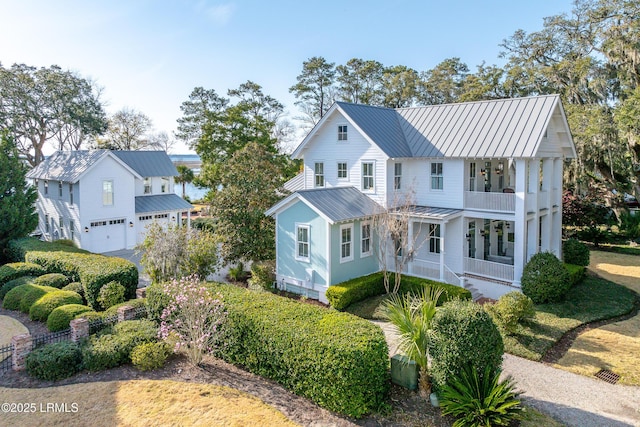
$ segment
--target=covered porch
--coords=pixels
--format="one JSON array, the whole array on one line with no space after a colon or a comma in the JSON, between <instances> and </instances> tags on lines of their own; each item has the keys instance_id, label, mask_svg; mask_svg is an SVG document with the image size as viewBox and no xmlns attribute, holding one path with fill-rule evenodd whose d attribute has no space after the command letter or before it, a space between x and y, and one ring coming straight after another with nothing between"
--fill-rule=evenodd
<instances>
[{"instance_id":1,"label":"covered porch","mask_svg":"<svg viewBox=\"0 0 640 427\"><path fill-rule=\"evenodd\" d=\"M463 259L463 274L477 276L512 283L514 280L514 265L516 232L513 221L502 219L476 218L465 218L463 226L465 227L465 243Z\"/></svg>"}]
</instances>

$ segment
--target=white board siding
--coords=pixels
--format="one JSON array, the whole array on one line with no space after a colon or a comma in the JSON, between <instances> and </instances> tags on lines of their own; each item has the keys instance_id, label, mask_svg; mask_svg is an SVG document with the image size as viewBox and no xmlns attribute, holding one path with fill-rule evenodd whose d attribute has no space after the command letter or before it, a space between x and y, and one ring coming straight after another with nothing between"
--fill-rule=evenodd
<instances>
[{"instance_id":1,"label":"white board siding","mask_svg":"<svg viewBox=\"0 0 640 427\"><path fill-rule=\"evenodd\" d=\"M407 159L403 161L403 176L402 178L404 191L413 186L416 204L425 206L449 208L462 209L464 202L464 160L460 159ZM431 162L443 162L443 190L431 190ZM392 173L390 174L391 189L393 185Z\"/></svg>"},{"instance_id":2,"label":"white board siding","mask_svg":"<svg viewBox=\"0 0 640 427\"><path fill-rule=\"evenodd\" d=\"M319 161L324 163L325 188L344 186L352 186L361 190L362 168L361 163L365 161L375 162L375 191L367 194L373 199L380 203L384 202L387 178L386 167L387 156L375 145L368 142L366 138L340 114L336 113L333 117L329 118L313 138L304 150L304 167L305 189L314 188L314 164ZM337 179L337 162L347 162L348 174L348 179ZM337 137L338 125L348 124L348 141L338 141Z\"/></svg>"}]
</instances>

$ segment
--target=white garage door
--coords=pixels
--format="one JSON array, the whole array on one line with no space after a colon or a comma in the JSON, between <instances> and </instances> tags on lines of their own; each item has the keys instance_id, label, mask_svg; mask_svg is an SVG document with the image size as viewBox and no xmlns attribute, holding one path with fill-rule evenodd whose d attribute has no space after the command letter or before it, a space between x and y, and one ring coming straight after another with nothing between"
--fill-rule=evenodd
<instances>
[{"instance_id":1,"label":"white garage door","mask_svg":"<svg viewBox=\"0 0 640 427\"><path fill-rule=\"evenodd\" d=\"M122 219L102 220L92 221L90 225L91 243L91 251L97 253L109 252L126 248L126 232L125 219L121 218Z\"/></svg>"}]
</instances>

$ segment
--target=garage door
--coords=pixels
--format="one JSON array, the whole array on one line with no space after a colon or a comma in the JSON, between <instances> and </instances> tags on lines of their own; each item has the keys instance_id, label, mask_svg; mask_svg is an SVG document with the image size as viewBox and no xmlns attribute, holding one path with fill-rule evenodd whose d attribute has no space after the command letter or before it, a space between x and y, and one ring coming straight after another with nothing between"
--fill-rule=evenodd
<instances>
[{"instance_id":1,"label":"garage door","mask_svg":"<svg viewBox=\"0 0 640 427\"><path fill-rule=\"evenodd\" d=\"M91 243L91 251L97 253L101 253L124 249L126 246L126 235L125 218L120 219L102 220L92 221L90 225Z\"/></svg>"}]
</instances>

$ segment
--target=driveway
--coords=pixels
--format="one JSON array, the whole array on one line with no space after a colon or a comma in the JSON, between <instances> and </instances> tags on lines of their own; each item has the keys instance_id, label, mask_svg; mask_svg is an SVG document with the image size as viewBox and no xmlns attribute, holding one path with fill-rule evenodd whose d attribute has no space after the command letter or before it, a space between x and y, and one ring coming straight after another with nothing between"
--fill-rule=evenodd
<instances>
[{"instance_id":1,"label":"driveway","mask_svg":"<svg viewBox=\"0 0 640 427\"><path fill-rule=\"evenodd\" d=\"M503 375L512 375L518 389L522 391L523 401L528 405L546 414L571 427L619 427L640 426L640 387L614 385L592 378L557 369L547 365L511 355L505 353L503 361ZM389 347L390 355L396 353L398 337L393 326L389 322L373 321L384 331Z\"/></svg>"}]
</instances>

